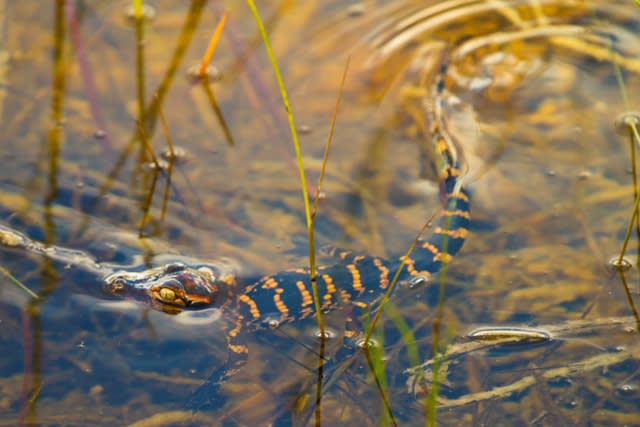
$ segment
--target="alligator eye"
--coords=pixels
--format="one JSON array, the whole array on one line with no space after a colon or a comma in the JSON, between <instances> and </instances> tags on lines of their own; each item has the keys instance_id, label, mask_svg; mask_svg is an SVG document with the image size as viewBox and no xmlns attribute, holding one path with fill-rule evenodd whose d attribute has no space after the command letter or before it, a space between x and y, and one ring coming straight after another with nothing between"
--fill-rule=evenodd
<instances>
[{"instance_id":1,"label":"alligator eye","mask_svg":"<svg viewBox=\"0 0 640 427\"><path fill-rule=\"evenodd\" d=\"M168 288L161 288L158 293L159 296L163 301L168 302L174 302L176 299L176 293L172 290Z\"/></svg>"},{"instance_id":2,"label":"alligator eye","mask_svg":"<svg viewBox=\"0 0 640 427\"><path fill-rule=\"evenodd\" d=\"M125 279L120 277L115 277L117 278L109 278L107 279L107 283L111 292L115 293L122 290L126 288L128 284L126 280Z\"/></svg>"},{"instance_id":3,"label":"alligator eye","mask_svg":"<svg viewBox=\"0 0 640 427\"><path fill-rule=\"evenodd\" d=\"M165 272L168 273L173 273L180 272L184 270L185 270L186 266L184 263L178 262L174 262L176 263L171 263L166 265L165 268Z\"/></svg>"}]
</instances>

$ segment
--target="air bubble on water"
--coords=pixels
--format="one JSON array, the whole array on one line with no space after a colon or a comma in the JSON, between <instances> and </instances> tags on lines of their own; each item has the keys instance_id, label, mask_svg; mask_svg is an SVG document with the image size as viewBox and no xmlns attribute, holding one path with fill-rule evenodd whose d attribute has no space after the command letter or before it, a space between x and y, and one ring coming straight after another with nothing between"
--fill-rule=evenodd
<instances>
[{"instance_id":1,"label":"air bubble on water","mask_svg":"<svg viewBox=\"0 0 640 427\"><path fill-rule=\"evenodd\" d=\"M415 289L423 286L429 282L429 276L421 275L417 275L408 280L408 287L411 289Z\"/></svg>"},{"instance_id":2,"label":"air bubble on water","mask_svg":"<svg viewBox=\"0 0 640 427\"><path fill-rule=\"evenodd\" d=\"M379 347L380 343L376 340L377 339L371 338L367 341L366 342L365 337L358 338L355 342L356 347L363 349L366 348Z\"/></svg>"},{"instance_id":3,"label":"air bubble on water","mask_svg":"<svg viewBox=\"0 0 640 427\"><path fill-rule=\"evenodd\" d=\"M188 155L185 149L181 147L173 147L172 151L168 149L162 151L160 155L163 160L168 161L172 161L176 164L180 164L186 161L188 157Z\"/></svg>"},{"instance_id":4,"label":"air bubble on water","mask_svg":"<svg viewBox=\"0 0 640 427\"><path fill-rule=\"evenodd\" d=\"M212 65L208 65L205 69L204 76L201 76L199 73L201 64L196 64L187 69L187 76L196 82L200 80L202 77L206 77L208 78L210 82L214 82L218 81L222 79L222 74L220 70L216 66Z\"/></svg>"},{"instance_id":5,"label":"air bubble on water","mask_svg":"<svg viewBox=\"0 0 640 427\"><path fill-rule=\"evenodd\" d=\"M607 264L608 269L612 271L625 271L630 269L633 265L629 259L625 257L620 258L619 256L615 256L610 258Z\"/></svg>"},{"instance_id":6,"label":"air bubble on water","mask_svg":"<svg viewBox=\"0 0 640 427\"><path fill-rule=\"evenodd\" d=\"M640 113L636 112L624 112L616 117L614 122L614 126L619 135L628 136L632 126L637 126L640 124Z\"/></svg>"},{"instance_id":7,"label":"air bubble on water","mask_svg":"<svg viewBox=\"0 0 640 427\"><path fill-rule=\"evenodd\" d=\"M638 386L634 384L623 384L617 387L617 389L618 393L623 396L628 397L635 396L638 390Z\"/></svg>"},{"instance_id":8,"label":"air bubble on water","mask_svg":"<svg viewBox=\"0 0 640 427\"><path fill-rule=\"evenodd\" d=\"M309 134L313 131L312 130L311 126L304 124L298 126L298 132L301 134Z\"/></svg>"},{"instance_id":9,"label":"air bubble on water","mask_svg":"<svg viewBox=\"0 0 640 427\"><path fill-rule=\"evenodd\" d=\"M364 15L366 11L366 5L363 3L356 3L349 6L346 11L347 12L347 16L351 18L356 18Z\"/></svg>"},{"instance_id":10,"label":"air bubble on water","mask_svg":"<svg viewBox=\"0 0 640 427\"><path fill-rule=\"evenodd\" d=\"M579 172L578 177L579 180L587 180L592 177L593 173L587 170L582 170L584 171Z\"/></svg>"},{"instance_id":11,"label":"air bubble on water","mask_svg":"<svg viewBox=\"0 0 640 427\"><path fill-rule=\"evenodd\" d=\"M271 329L277 329L280 325L280 321L276 319L268 319L266 322L267 326Z\"/></svg>"},{"instance_id":12,"label":"air bubble on water","mask_svg":"<svg viewBox=\"0 0 640 427\"><path fill-rule=\"evenodd\" d=\"M139 18L136 14L134 5L129 5L125 10L125 15L128 19L132 21L136 20L140 18L146 21L149 21L155 18L156 14L156 8L149 4L143 4L141 10L141 15Z\"/></svg>"},{"instance_id":13,"label":"air bubble on water","mask_svg":"<svg viewBox=\"0 0 640 427\"><path fill-rule=\"evenodd\" d=\"M338 335L337 331L336 331L332 328L326 327L325 325L324 332L324 336L321 332L319 328L313 330L312 335L315 338L319 340L319 339L323 338L327 340L335 339Z\"/></svg>"}]
</instances>

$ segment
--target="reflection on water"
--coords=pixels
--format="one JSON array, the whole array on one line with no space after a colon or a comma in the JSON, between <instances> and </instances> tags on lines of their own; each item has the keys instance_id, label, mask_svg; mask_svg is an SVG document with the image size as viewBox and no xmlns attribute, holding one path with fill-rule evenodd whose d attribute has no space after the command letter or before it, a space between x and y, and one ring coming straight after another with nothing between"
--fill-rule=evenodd
<instances>
[{"instance_id":1,"label":"reflection on water","mask_svg":"<svg viewBox=\"0 0 640 427\"><path fill-rule=\"evenodd\" d=\"M621 275L606 266L619 252L633 204L629 128L615 129L619 115L639 109L638 8L632 1L374 1L357 3L337 1L260 4L292 100L311 183L318 176L325 137L347 55L352 59L317 221L319 242L380 255L403 253L437 205L437 186L419 179L434 179L426 112L435 112L465 164L465 182L473 192L473 229L463 250L449 266L443 333L448 344L471 324L520 327L631 316L638 298L636 266ZM101 265L142 268L181 254L207 261L229 256L247 278L306 264L305 223L283 110L253 22L244 2L226 2L230 19L214 60L222 80L201 84L187 77L186 70L198 62L222 9L205 1L175 2L155 1L155 18L136 24L126 17L123 3L0 3L0 105L3 148L0 157L0 223L36 241L77 251ZM182 402L225 357L216 311L193 318L150 311L141 305L113 306L100 291L97 274L72 260L5 246L0 252L0 264L41 297L32 301L7 278L1 279L0 425L122 425L144 420L148 425L278 424L292 416L300 425L308 419L313 396L313 353L306 349L308 324L253 336L250 367L226 387L224 410L195 415L182 411ZM451 360L442 388L442 399L458 402L439 414L441 421L453 424L633 424L638 416L638 331L631 326L626 332L596 329L592 334L530 349L469 352ZM323 401L323 421L329 424L376 425L382 404L361 354L332 372ZM384 328L387 394L398 425L423 425L424 401L407 391L404 370L416 362L391 321ZM416 338L420 360L429 362L435 283L416 290L402 290L392 299ZM158 172L149 149L165 152L170 137L181 158ZM337 318L335 331L343 331L343 318ZM433 87L442 72L443 87Z\"/></svg>"}]
</instances>

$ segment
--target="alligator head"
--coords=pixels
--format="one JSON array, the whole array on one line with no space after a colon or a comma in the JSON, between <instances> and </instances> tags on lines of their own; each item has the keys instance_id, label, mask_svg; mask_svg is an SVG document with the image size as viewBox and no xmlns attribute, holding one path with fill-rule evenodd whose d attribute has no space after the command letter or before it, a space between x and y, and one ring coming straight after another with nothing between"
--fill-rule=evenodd
<instances>
[{"instance_id":1,"label":"alligator head","mask_svg":"<svg viewBox=\"0 0 640 427\"><path fill-rule=\"evenodd\" d=\"M227 274L222 274L216 267L211 265L192 267L182 263L170 263L165 265L152 268L139 272L118 271L105 277L101 288L108 294L119 298L136 300L150 305L152 308L175 314L185 309L201 309L219 305L225 300L235 282L235 276Z\"/></svg>"}]
</instances>

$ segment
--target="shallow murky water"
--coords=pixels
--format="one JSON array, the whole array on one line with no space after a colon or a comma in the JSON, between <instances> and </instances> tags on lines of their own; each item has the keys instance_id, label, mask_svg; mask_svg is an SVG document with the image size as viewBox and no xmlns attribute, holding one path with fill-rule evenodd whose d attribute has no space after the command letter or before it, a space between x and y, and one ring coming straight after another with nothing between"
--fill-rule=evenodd
<instances>
[{"instance_id":1,"label":"shallow murky water","mask_svg":"<svg viewBox=\"0 0 640 427\"><path fill-rule=\"evenodd\" d=\"M465 185L472 190L473 227L463 249L448 266L440 337L451 355L440 372L439 424L634 425L640 417L638 321L633 317L639 296L637 266L621 274L607 265L620 250L634 204L629 127L615 125L622 113L637 111L640 64L638 32L640 9L631 1L457 1L265 2L259 6L281 65L300 134L305 165L312 187L319 176L322 153L345 63L350 62L316 225L318 242L383 256L402 254L439 205L430 159L430 136L425 114L435 110L464 164ZM1 126L0 223L43 243L79 251L50 256L2 247L0 264L41 297L36 301L3 277L0 300L0 425L263 425L302 425L313 419L315 355L301 344L314 346L313 320L253 335L249 366L222 388L227 399L216 408L195 414L183 409L184 400L226 357L219 310L169 315L138 304L109 301L99 288L102 271L86 268L89 257L105 268L139 269L177 259L232 263L246 278L306 264L306 229L297 173L283 108L255 24L244 2L225 2L230 18L213 61L222 78L204 83L189 78L187 70L199 61L221 13L218 3L194 2L155 1L155 16L137 27L126 15L127 2L20 4L4 1L1 8L0 95ZM397 291L391 302L416 338L418 357L402 338L391 310L384 320L386 388L391 412L397 425L423 425L426 394L433 389L431 341L438 283L417 289ZM364 355L356 354L330 373L321 408L325 425L378 425L387 413ZM480 326L535 327L553 337L551 341L467 348L464 334ZM171 180L153 170L149 149L139 142L140 128L158 156L167 149L168 137L184 154L171 168ZM345 325L342 312L329 319L339 338ZM635 230L627 257L635 263L638 244ZM329 341L331 353L341 344L338 339ZM440 72L444 86L434 87ZM406 369L426 362L417 372Z\"/></svg>"}]
</instances>

